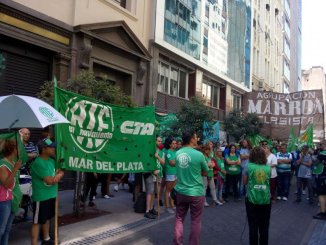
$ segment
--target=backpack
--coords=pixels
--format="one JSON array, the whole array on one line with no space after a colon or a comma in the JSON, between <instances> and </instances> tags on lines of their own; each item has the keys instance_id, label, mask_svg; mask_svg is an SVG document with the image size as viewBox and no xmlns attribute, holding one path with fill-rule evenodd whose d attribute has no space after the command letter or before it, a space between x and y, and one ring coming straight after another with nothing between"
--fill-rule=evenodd
<instances>
[{"instance_id":1,"label":"backpack","mask_svg":"<svg viewBox=\"0 0 326 245\"><path fill-rule=\"evenodd\" d=\"M145 192L141 192L138 196L134 205L134 211L137 213L145 213L146 211L146 194Z\"/></svg>"}]
</instances>

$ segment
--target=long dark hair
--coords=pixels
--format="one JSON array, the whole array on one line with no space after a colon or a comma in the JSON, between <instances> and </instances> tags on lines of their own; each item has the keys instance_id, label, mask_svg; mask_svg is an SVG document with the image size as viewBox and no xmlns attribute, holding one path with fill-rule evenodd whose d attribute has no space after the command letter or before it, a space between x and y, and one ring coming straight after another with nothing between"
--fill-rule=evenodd
<instances>
[{"instance_id":1,"label":"long dark hair","mask_svg":"<svg viewBox=\"0 0 326 245\"><path fill-rule=\"evenodd\" d=\"M174 140L175 139L171 136L170 136L166 138L164 144L164 148L168 150L169 148L170 150L170 146L171 144Z\"/></svg>"},{"instance_id":2,"label":"long dark hair","mask_svg":"<svg viewBox=\"0 0 326 245\"><path fill-rule=\"evenodd\" d=\"M261 165L265 165L267 162L267 160L265 152L262 147L258 147L258 146L252 149L250 154L249 157L249 161L253 163Z\"/></svg>"}]
</instances>

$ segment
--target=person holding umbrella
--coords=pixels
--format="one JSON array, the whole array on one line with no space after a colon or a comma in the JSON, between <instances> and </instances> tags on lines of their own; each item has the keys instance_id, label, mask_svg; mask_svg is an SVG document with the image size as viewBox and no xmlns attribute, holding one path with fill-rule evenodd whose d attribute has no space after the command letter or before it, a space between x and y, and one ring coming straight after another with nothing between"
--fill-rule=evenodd
<instances>
[{"instance_id":1,"label":"person holding umbrella","mask_svg":"<svg viewBox=\"0 0 326 245\"><path fill-rule=\"evenodd\" d=\"M3 157L0 161L0 245L7 245L8 243L11 226L15 216L13 201L14 197L13 193L15 186L19 188L17 182L19 178L19 170L21 166L21 162L20 160L16 162L14 160L17 155L17 150L16 141L8 139L6 139L2 151Z\"/></svg>"},{"instance_id":2,"label":"person holding umbrella","mask_svg":"<svg viewBox=\"0 0 326 245\"><path fill-rule=\"evenodd\" d=\"M33 202L33 222L31 232L31 244L34 245L38 244L39 230L39 226L42 225L43 236L43 240L42 244L53 244L53 240L50 240L49 231L49 220L54 217L55 213L55 204L57 195L58 183L64 175L64 171L60 170L55 171L55 162L53 158L55 155L55 145L50 139L46 138L38 142L39 156L34 161L31 168L32 180L33 196L32 194Z\"/></svg>"}]
</instances>

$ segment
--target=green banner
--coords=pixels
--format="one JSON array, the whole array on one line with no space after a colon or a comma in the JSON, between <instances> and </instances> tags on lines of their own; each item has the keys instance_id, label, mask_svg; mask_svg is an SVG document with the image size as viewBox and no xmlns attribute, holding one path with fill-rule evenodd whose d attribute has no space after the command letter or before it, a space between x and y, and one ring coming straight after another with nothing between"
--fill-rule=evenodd
<instances>
[{"instance_id":1,"label":"green banner","mask_svg":"<svg viewBox=\"0 0 326 245\"><path fill-rule=\"evenodd\" d=\"M162 115L157 113L155 114L156 124L156 134L163 137L163 138L168 135L173 133L172 132L171 126L177 122L178 120L176 115L172 113L171 113L164 115Z\"/></svg>"},{"instance_id":2,"label":"green banner","mask_svg":"<svg viewBox=\"0 0 326 245\"><path fill-rule=\"evenodd\" d=\"M57 156L63 168L70 170L87 172L110 173L149 172L157 168L157 164L154 156L155 152L155 111L153 106L148 107L132 108L122 107L104 103L70 92L56 88L57 110L67 118L70 124L62 124L56 125L57 129Z\"/></svg>"},{"instance_id":3,"label":"green banner","mask_svg":"<svg viewBox=\"0 0 326 245\"><path fill-rule=\"evenodd\" d=\"M2 152L5 140L8 139L17 140L18 144L18 151L19 159L23 162L21 163L26 163L28 159L28 156L23 144L19 135L18 132L8 132L10 133L6 133L0 134L0 158L2 158Z\"/></svg>"}]
</instances>

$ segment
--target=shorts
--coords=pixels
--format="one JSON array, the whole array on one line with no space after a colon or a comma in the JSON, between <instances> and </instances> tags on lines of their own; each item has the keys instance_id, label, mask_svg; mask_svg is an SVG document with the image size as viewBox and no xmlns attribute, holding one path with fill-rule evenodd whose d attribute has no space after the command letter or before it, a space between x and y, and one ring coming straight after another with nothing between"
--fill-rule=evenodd
<instances>
[{"instance_id":1,"label":"shorts","mask_svg":"<svg viewBox=\"0 0 326 245\"><path fill-rule=\"evenodd\" d=\"M165 178L166 183L167 182L171 182L176 181L176 175L171 175L167 174Z\"/></svg>"},{"instance_id":2,"label":"shorts","mask_svg":"<svg viewBox=\"0 0 326 245\"><path fill-rule=\"evenodd\" d=\"M151 175L149 176L145 179L146 190L146 194L154 194L154 187L153 176Z\"/></svg>"},{"instance_id":3,"label":"shorts","mask_svg":"<svg viewBox=\"0 0 326 245\"><path fill-rule=\"evenodd\" d=\"M52 198L44 201L39 201L33 202L33 224L44 224L49 220L53 218L55 214L55 206L56 198Z\"/></svg>"}]
</instances>

